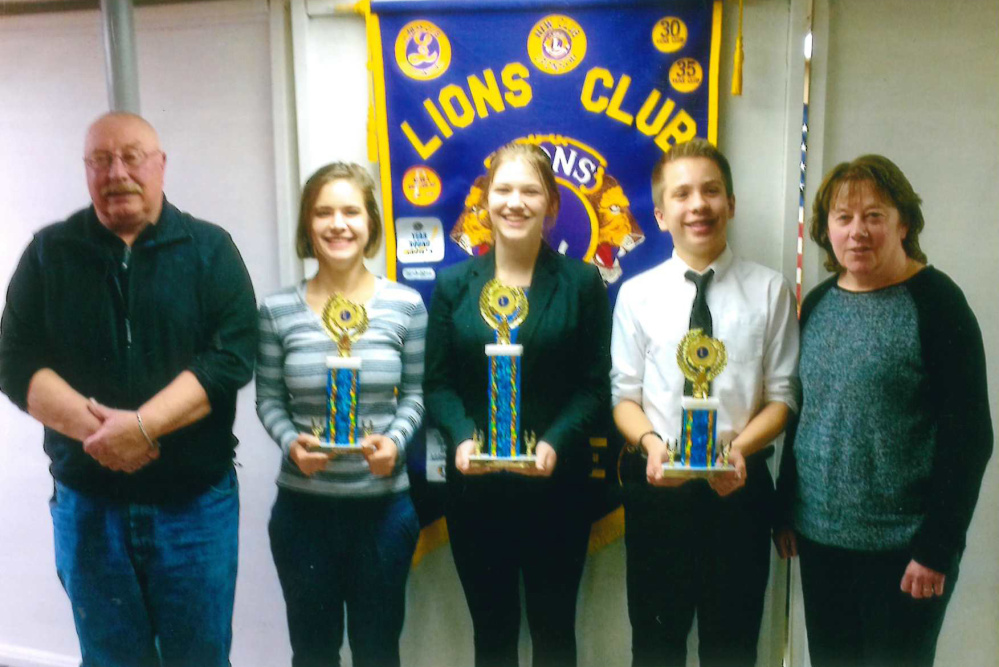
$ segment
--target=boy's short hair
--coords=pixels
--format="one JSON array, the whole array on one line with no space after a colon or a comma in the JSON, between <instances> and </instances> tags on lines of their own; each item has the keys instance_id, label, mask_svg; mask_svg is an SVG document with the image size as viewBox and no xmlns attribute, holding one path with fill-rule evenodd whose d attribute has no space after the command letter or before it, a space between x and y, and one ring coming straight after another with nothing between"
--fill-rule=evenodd
<instances>
[{"instance_id":1,"label":"boy's short hair","mask_svg":"<svg viewBox=\"0 0 999 667\"><path fill-rule=\"evenodd\" d=\"M717 147L704 139L696 138L689 141L675 145L672 149L661 156L653 169L651 180L651 188L654 207L658 209L662 207L665 188L664 175L666 166L675 161L686 158L706 158L714 162L722 173L728 197L734 197L734 186L731 168L727 159Z\"/></svg>"}]
</instances>

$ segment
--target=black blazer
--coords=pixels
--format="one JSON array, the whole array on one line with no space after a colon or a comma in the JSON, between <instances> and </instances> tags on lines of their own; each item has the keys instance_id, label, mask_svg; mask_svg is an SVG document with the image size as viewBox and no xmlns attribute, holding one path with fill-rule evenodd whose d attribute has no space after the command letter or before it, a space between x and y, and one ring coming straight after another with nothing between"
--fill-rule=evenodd
<instances>
[{"instance_id":1,"label":"black blazer","mask_svg":"<svg viewBox=\"0 0 999 667\"><path fill-rule=\"evenodd\" d=\"M518 330L516 343L523 344L521 398L521 430L533 430L540 441L548 442L557 452L555 478L584 478L590 470L589 437L604 425L610 406L609 380L611 316L607 291L595 267L560 255L543 243L536 263L528 295L529 309L527 318ZM487 362L483 346L495 342L495 333L480 316L479 299L483 286L496 275L493 251L443 270L438 277L429 312L424 389L428 421L442 432L448 451L448 480L457 478L453 457L458 444L472 437L473 428L484 432L487 422Z\"/></svg>"}]
</instances>

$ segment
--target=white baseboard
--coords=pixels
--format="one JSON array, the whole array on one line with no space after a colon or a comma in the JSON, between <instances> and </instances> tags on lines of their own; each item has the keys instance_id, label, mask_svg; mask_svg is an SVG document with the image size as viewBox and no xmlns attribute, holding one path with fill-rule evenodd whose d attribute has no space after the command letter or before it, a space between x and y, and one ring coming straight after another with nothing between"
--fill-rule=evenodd
<instances>
[{"instance_id":1,"label":"white baseboard","mask_svg":"<svg viewBox=\"0 0 999 667\"><path fill-rule=\"evenodd\" d=\"M5 644L0 644L0 664L9 667L79 667L81 658Z\"/></svg>"}]
</instances>

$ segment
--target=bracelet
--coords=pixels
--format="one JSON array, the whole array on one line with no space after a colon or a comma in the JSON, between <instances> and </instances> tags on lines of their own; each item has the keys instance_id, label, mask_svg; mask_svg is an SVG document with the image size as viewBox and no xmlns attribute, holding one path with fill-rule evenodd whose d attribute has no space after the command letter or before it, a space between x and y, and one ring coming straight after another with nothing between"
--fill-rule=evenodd
<instances>
[{"instance_id":1,"label":"bracelet","mask_svg":"<svg viewBox=\"0 0 999 667\"><path fill-rule=\"evenodd\" d=\"M146 440L150 448L154 450L159 450L160 448L159 442L151 439L144 426L140 413L137 411L135 412L136 416L138 425L141 433Z\"/></svg>"},{"instance_id":2,"label":"bracelet","mask_svg":"<svg viewBox=\"0 0 999 667\"><path fill-rule=\"evenodd\" d=\"M642 443L644 438L649 435L654 435L662 441L662 437L655 431L651 430L644 433L638 438L637 443L638 446L644 449L644 445Z\"/></svg>"}]
</instances>

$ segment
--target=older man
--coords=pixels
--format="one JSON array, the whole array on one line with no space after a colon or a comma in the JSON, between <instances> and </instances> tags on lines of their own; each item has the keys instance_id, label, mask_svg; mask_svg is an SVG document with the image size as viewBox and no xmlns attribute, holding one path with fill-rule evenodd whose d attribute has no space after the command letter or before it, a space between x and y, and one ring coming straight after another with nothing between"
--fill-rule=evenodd
<instances>
[{"instance_id":1,"label":"older man","mask_svg":"<svg viewBox=\"0 0 999 667\"><path fill-rule=\"evenodd\" d=\"M37 232L24 253L10 283L0 331L0 390L45 426L44 445L56 486L51 504L58 575L70 599L85 667L228 666L237 557L238 489L232 461L236 440L232 433L237 389L250 380L256 345L255 301L245 265L227 232L178 210L162 195L166 158L154 128L139 116L114 112L96 119L86 135L84 161L93 205Z\"/></svg>"}]
</instances>

